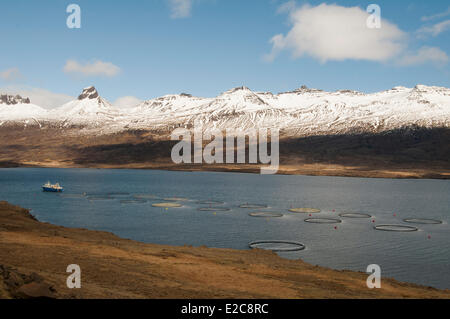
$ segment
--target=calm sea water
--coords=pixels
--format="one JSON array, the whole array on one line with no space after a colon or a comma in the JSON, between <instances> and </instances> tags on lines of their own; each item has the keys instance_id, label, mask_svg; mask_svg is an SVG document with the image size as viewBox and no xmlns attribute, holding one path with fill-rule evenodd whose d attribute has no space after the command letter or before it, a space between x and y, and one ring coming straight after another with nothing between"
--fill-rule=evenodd
<instances>
[{"instance_id":1,"label":"calm sea water","mask_svg":"<svg viewBox=\"0 0 450 319\"><path fill-rule=\"evenodd\" d=\"M450 181L434 180L402 180L293 176L268 176L228 173L176 172L141 170L51 169L0 169L0 199L31 209L33 213L39 220L69 227L78 227L112 232L122 237L150 243L248 249L248 243L255 240L291 240L303 242L308 249L299 252L279 253L284 258L300 258L307 262L336 269L346 269L364 272L369 264L377 264L381 266L383 276L393 277L399 280L443 288L450 288ZM372 214L377 224L405 224L402 219L411 217L437 219L445 222L440 225L417 225L421 231L408 233L377 231L373 229L372 219L345 219L337 225L304 223L308 215L288 213L289 207L313 207L321 209L322 213L312 217L337 217L340 212L357 212ZM184 197L189 199L182 208L172 209L156 208L151 205L162 200L152 199L145 203L120 203L136 194L150 194L160 198L175 197ZM254 218L247 214L253 210L238 208L243 203L267 204L270 208L265 210L286 213L282 218ZM202 206L196 201L213 199L225 202L222 206L232 208L227 212L204 212L197 209ZM40 186L48 180L60 182L65 188L65 196L42 192ZM110 200L89 200L83 193L94 194L101 197L109 193L127 193Z\"/></svg>"}]
</instances>

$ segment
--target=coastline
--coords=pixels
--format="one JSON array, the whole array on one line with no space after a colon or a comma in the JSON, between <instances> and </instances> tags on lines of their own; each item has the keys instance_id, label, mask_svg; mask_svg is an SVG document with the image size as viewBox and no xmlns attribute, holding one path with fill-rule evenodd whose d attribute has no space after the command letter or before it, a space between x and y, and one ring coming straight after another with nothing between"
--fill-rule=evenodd
<instances>
[{"instance_id":1,"label":"coastline","mask_svg":"<svg viewBox=\"0 0 450 319\"><path fill-rule=\"evenodd\" d=\"M450 180L450 171L430 168L429 169L419 168L415 169L395 168L390 169L386 168L376 168L316 163L318 164L280 165L277 175L292 175L315 176L344 177L367 178L402 179L433 179ZM239 164L241 165L231 164L222 165L214 164L211 165L191 164L192 165L155 162L151 163L104 164L81 165L72 163L52 161L53 162L0 162L0 168L64 168L97 169L134 169L157 170L173 171L192 172L220 172L260 174L261 165Z\"/></svg>"},{"instance_id":2,"label":"coastline","mask_svg":"<svg viewBox=\"0 0 450 319\"><path fill-rule=\"evenodd\" d=\"M367 289L366 284L367 274L353 271L339 271L308 264L300 260L283 259L274 253L260 250L239 250L184 246L180 247L147 244L120 238L110 233L83 229L73 229L39 222L25 209L0 201L0 298L27 298L34 297L67 298L194 298L281 298L285 299L348 298L441 298L450 299L450 290L440 290L383 278L381 289ZM67 275L66 269L69 264L79 264L82 272L82 289L67 289L66 284Z\"/></svg>"}]
</instances>

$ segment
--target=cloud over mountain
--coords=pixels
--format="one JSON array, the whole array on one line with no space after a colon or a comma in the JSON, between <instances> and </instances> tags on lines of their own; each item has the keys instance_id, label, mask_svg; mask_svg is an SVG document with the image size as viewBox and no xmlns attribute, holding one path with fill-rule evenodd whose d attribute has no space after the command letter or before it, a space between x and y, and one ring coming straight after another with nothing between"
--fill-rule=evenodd
<instances>
[{"instance_id":1,"label":"cloud over mountain","mask_svg":"<svg viewBox=\"0 0 450 319\"><path fill-rule=\"evenodd\" d=\"M375 61L384 61L394 57L402 51L405 45L406 34L395 25L382 19L382 27L378 29L371 29L367 27L367 21L369 14L358 7L345 7L333 4L322 4L317 6L305 5L299 8L291 6L287 7L289 14L289 21L292 26L288 33L275 35L271 40L272 46L272 52L265 57L269 60L274 59L279 52L286 50L291 51L294 58L298 58L307 55L324 62L332 60L341 61L349 59Z\"/></svg>"},{"instance_id":2,"label":"cloud over mountain","mask_svg":"<svg viewBox=\"0 0 450 319\"><path fill-rule=\"evenodd\" d=\"M0 88L0 92L4 93L13 94L18 94L24 97L28 97L32 103L43 107L48 109L58 107L74 99L74 97L65 94L52 92L41 88L34 88L26 86L7 86L9 87Z\"/></svg>"},{"instance_id":3,"label":"cloud over mountain","mask_svg":"<svg viewBox=\"0 0 450 319\"><path fill-rule=\"evenodd\" d=\"M125 96L117 99L113 102L113 105L120 108L126 108L133 107L143 102L143 101L133 96Z\"/></svg>"},{"instance_id":4,"label":"cloud over mountain","mask_svg":"<svg viewBox=\"0 0 450 319\"><path fill-rule=\"evenodd\" d=\"M63 69L65 73L72 73L81 75L86 76L102 76L111 77L115 76L119 73L121 69L117 66L110 62L106 62L99 60L97 60L91 63L81 63L75 60L67 60L65 65Z\"/></svg>"},{"instance_id":5,"label":"cloud over mountain","mask_svg":"<svg viewBox=\"0 0 450 319\"><path fill-rule=\"evenodd\" d=\"M424 64L430 62L439 65L443 65L448 63L449 59L448 55L440 49L436 47L432 47L424 46L419 49L417 53L407 54L399 60L399 65L406 66L413 65L417 65Z\"/></svg>"}]
</instances>

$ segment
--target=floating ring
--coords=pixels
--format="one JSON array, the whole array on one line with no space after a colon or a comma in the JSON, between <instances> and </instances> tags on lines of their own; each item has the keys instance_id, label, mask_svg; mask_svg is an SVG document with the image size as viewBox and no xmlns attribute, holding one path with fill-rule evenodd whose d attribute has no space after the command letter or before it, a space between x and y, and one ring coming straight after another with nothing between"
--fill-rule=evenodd
<instances>
[{"instance_id":1,"label":"floating ring","mask_svg":"<svg viewBox=\"0 0 450 319\"><path fill-rule=\"evenodd\" d=\"M208 200L204 200L206 201L198 201L197 204L210 205L221 205L225 203L222 201Z\"/></svg>"},{"instance_id":2,"label":"floating ring","mask_svg":"<svg viewBox=\"0 0 450 319\"><path fill-rule=\"evenodd\" d=\"M377 225L379 226L374 226L374 229L381 231L404 232L414 232L419 230L417 227L405 225Z\"/></svg>"},{"instance_id":3,"label":"floating ring","mask_svg":"<svg viewBox=\"0 0 450 319\"><path fill-rule=\"evenodd\" d=\"M189 199L185 198L172 197L170 198L163 198L163 200L168 201L172 201L176 202L181 201L189 201Z\"/></svg>"},{"instance_id":4,"label":"floating ring","mask_svg":"<svg viewBox=\"0 0 450 319\"><path fill-rule=\"evenodd\" d=\"M339 219L329 218L308 218L303 221L310 223L323 224L336 224L341 223L343 222Z\"/></svg>"},{"instance_id":5,"label":"floating ring","mask_svg":"<svg viewBox=\"0 0 450 319\"><path fill-rule=\"evenodd\" d=\"M443 224L443 222L439 220L429 219L411 218L407 218L409 219L404 219L405 222L415 224L428 224L432 225Z\"/></svg>"},{"instance_id":6,"label":"floating ring","mask_svg":"<svg viewBox=\"0 0 450 319\"><path fill-rule=\"evenodd\" d=\"M368 214L360 213L343 213L338 215L341 217L346 218L352 218L356 219L361 218L372 218L372 216Z\"/></svg>"},{"instance_id":7,"label":"floating ring","mask_svg":"<svg viewBox=\"0 0 450 319\"><path fill-rule=\"evenodd\" d=\"M283 217L283 214L274 212L254 212L247 214L252 217L261 217L276 218Z\"/></svg>"},{"instance_id":8,"label":"floating ring","mask_svg":"<svg viewBox=\"0 0 450 319\"><path fill-rule=\"evenodd\" d=\"M299 242L292 241L274 240L268 240L264 241L255 241L251 242L248 244L251 249L259 249L268 250L276 252L281 252L300 251L305 249L306 247L305 245ZM264 247L260 245L274 245L272 244L277 244L288 245L288 247Z\"/></svg>"},{"instance_id":9,"label":"floating ring","mask_svg":"<svg viewBox=\"0 0 450 319\"><path fill-rule=\"evenodd\" d=\"M288 211L295 213L320 213L321 211L320 209L308 208L292 208Z\"/></svg>"},{"instance_id":10,"label":"floating ring","mask_svg":"<svg viewBox=\"0 0 450 319\"><path fill-rule=\"evenodd\" d=\"M182 207L182 205L178 203L156 203L151 205L154 207L167 208L177 208Z\"/></svg>"}]
</instances>

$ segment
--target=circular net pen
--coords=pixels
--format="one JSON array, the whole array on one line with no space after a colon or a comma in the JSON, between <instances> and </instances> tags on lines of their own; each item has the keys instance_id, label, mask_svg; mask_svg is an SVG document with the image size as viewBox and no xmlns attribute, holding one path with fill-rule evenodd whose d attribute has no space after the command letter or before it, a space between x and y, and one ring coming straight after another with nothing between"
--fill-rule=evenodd
<instances>
[{"instance_id":1,"label":"circular net pen","mask_svg":"<svg viewBox=\"0 0 450 319\"><path fill-rule=\"evenodd\" d=\"M204 205L223 205L224 203L223 201L211 200L206 200L202 201L198 201L197 204Z\"/></svg>"},{"instance_id":2,"label":"circular net pen","mask_svg":"<svg viewBox=\"0 0 450 319\"><path fill-rule=\"evenodd\" d=\"M283 215L282 213L272 212L252 212L248 214L248 215L252 217L263 218L278 218L283 217Z\"/></svg>"},{"instance_id":3,"label":"circular net pen","mask_svg":"<svg viewBox=\"0 0 450 319\"><path fill-rule=\"evenodd\" d=\"M168 198L164 198L162 199L166 201L177 202L185 202L190 200L188 198L174 197L170 197Z\"/></svg>"},{"instance_id":4,"label":"circular net pen","mask_svg":"<svg viewBox=\"0 0 450 319\"><path fill-rule=\"evenodd\" d=\"M404 219L404 223L405 222L413 224L419 224L430 225L434 225L443 224L443 221L439 220L431 219L411 218L406 218L408 219Z\"/></svg>"},{"instance_id":5,"label":"circular net pen","mask_svg":"<svg viewBox=\"0 0 450 319\"><path fill-rule=\"evenodd\" d=\"M268 208L268 205L262 204L253 204L245 203L247 204L243 204L239 206L240 208L253 209L259 209Z\"/></svg>"},{"instance_id":6,"label":"circular net pen","mask_svg":"<svg viewBox=\"0 0 450 319\"><path fill-rule=\"evenodd\" d=\"M296 213L302 213L307 214L320 213L321 211L320 209L310 208L293 208L289 209L289 212Z\"/></svg>"},{"instance_id":7,"label":"circular net pen","mask_svg":"<svg viewBox=\"0 0 450 319\"><path fill-rule=\"evenodd\" d=\"M156 203L151 205L154 207L165 208L178 208L182 207L182 205L178 203Z\"/></svg>"},{"instance_id":8,"label":"circular net pen","mask_svg":"<svg viewBox=\"0 0 450 319\"><path fill-rule=\"evenodd\" d=\"M230 208L222 207L202 207L197 209L200 211L209 212L223 212L232 210Z\"/></svg>"},{"instance_id":9,"label":"circular net pen","mask_svg":"<svg viewBox=\"0 0 450 319\"><path fill-rule=\"evenodd\" d=\"M399 232L415 232L419 230L417 227L405 225L378 225L373 227L376 230L382 231Z\"/></svg>"},{"instance_id":10,"label":"circular net pen","mask_svg":"<svg viewBox=\"0 0 450 319\"><path fill-rule=\"evenodd\" d=\"M248 244L251 249L256 249L269 250L275 252L287 252L300 251L305 249L306 247L305 245L299 242L294 241L274 240L265 240L261 241L255 241L251 242Z\"/></svg>"},{"instance_id":11,"label":"circular net pen","mask_svg":"<svg viewBox=\"0 0 450 319\"><path fill-rule=\"evenodd\" d=\"M345 218L361 219L366 218L371 218L373 217L369 214L361 213L343 213L339 214L340 217Z\"/></svg>"},{"instance_id":12,"label":"circular net pen","mask_svg":"<svg viewBox=\"0 0 450 319\"><path fill-rule=\"evenodd\" d=\"M329 218L310 218L303 220L308 223L321 224L338 224L343 222L339 219Z\"/></svg>"}]
</instances>

